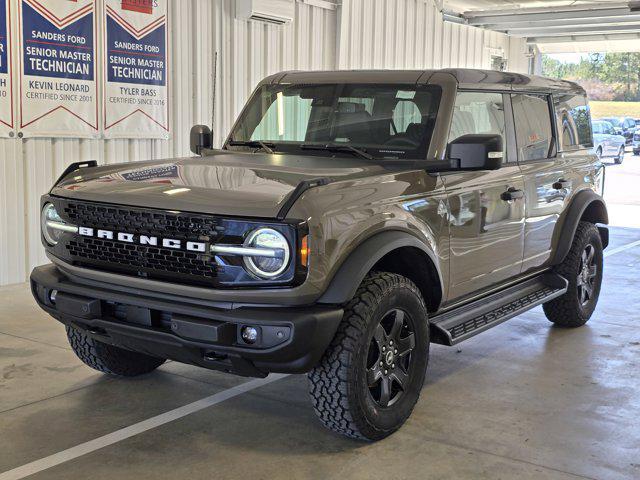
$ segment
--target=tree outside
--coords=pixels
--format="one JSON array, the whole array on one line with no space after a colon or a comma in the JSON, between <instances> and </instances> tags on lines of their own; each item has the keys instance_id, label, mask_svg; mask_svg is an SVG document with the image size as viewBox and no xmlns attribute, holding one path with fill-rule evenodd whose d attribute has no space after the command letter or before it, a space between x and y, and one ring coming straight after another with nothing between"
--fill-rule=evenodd
<instances>
[{"instance_id":1,"label":"tree outside","mask_svg":"<svg viewBox=\"0 0 640 480\"><path fill-rule=\"evenodd\" d=\"M640 118L640 53L592 53L581 55L544 55L542 62L543 76L574 81L585 87L591 101L592 113L595 118L616 116L621 117L627 116L636 118Z\"/></svg>"}]
</instances>

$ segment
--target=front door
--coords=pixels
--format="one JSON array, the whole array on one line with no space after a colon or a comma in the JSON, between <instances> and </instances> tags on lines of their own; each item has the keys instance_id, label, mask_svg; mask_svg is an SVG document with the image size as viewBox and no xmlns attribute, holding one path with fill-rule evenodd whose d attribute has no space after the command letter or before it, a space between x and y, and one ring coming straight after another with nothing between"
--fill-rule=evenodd
<instances>
[{"instance_id":1,"label":"front door","mask_svg":"<svg viewBox=\"0 0 640 480\"><path fill-rule=\"evenodd\" d=\"M515 198L524 193L524 180L508 139L513 137L513 125L505 120L511 115L509 97L500 93L459 91L457 97L449 141L468 134L499 134L503 136L505 148L505 163L501 169L493 171L455 172L442 175L447 193L449 208L450 248L450 282L449 299L453 300L492 286L519 275L521 271L524 243L524 230L525 208L524 198L509 199L508 192L515 192Z\"/></svg>"}]
</instances>

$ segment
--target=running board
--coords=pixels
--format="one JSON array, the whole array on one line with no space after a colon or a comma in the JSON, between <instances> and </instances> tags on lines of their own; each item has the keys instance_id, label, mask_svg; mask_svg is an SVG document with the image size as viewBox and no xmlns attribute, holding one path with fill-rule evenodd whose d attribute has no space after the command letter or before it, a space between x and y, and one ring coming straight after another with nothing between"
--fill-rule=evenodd
<instances>
[{"instance_id":1,"label":"running board","mask_svg":"<svg viewBox=\"0 0 640 480\"><path fill-rule=\"evenodd\" d=\"M435 316L431 318L431 334L432 342L445 345L452 346L502 323L535 307L558 297L566 293L568 288L568 280L556 274L545 273L473 302Z\"/></svg>"}]
</instances>

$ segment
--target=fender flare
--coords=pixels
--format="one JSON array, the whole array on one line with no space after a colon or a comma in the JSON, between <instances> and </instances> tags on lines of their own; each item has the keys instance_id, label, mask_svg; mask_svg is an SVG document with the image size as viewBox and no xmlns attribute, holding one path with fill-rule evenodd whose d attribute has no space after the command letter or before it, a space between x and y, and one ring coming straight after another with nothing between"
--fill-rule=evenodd
<instances>
[{"instance_id":1,"label":"fender flare","mask_svg":"<svg viewBox=\"0 0 640 480\"><path fill-rule=\"evenodd\" d=\"M563 262L570 249L580 221L584 218L585 213L589 208L588 221L597 224L609 224L607 208L603 198L591 190L583 190L576 194L570 205L567 209L563 219L556 227L556 232L553 237L557 238L555 251L552 257L551 264L556 265ZM603 227L599 227L600 234L603 242L603 247L607 248L609 238L607 229Z\"/></svg>"},{"instance_id":2,"label":"fender flare","mask_svg":"<svg viewBox=\"0 0 640 480\"><path fill-rule=\"evenodd\" d=\"M355 248L342 264L336 272L324 293L317 302L323 304L344 304L353 298L359 286L367 274L379 260L392 251L404 247L414 247L425 253L433 264L437 273L441 288L445 288L435 253L423 242L416 237L404 231L386 231L374 235L365 240Z\"/></svg>"}]
</instances>

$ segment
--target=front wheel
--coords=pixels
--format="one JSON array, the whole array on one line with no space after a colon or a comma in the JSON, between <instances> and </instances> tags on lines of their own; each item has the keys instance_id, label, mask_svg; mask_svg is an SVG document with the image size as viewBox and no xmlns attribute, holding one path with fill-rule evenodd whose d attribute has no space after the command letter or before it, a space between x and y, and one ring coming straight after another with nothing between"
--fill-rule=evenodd
<instances>
[{"instance_id":1,"label":"front wheel","mask_svg":"<svg viewBox=\"0 0 640 480\"><path fill-rule=\"evenodd\" d=\"M395 432L409 417L420 395L427 366L429 350L429 331L426 308L421 293L411 281L401 275L379 272L368 275L345 310L345 315L332 342L318 365L308 374L310 393L316 414L326 427L348 437L370 441L379 440Z\"/></svg>"},{"instance_id":2,"label":"front wheel","mask_svg":"<svg viewBox=\"0 0 640 480\"><path fill-rule=\"evenodd\" d=\"M106 374L123 377L133 377L149 373L164 363L165 359L155 357L109 345L91 338L81 330L67 325L66 329L68 340L74 352L85 364L94 369Z\"/></svg>"},{"instance_id":3,"label":"front wheel","mask_svg":"<svg viewBox=\"0 0 640 480\"><path fill-rule=\"evenodd\" d=\"M597 303L601 287L603 272L603 249L600 235L595 225L581 221L578 227L570 250L562 264L555 267L555 272L567 279L569 284L567 293L543 305L544 312L550 321L561 327L575 328L584 325L592 315Z\"/></svg>"},{"instance_id":4,"label":"front wheel","mask_svg":"<svg viewBox=\"0 0 640 480\"><path fill-rule=\"evenodd\" d=\"M614 160L615 164L622 164L625 152L625 149L623 145L619 150L617 155Z\"/></svg>"}]
</instances>

